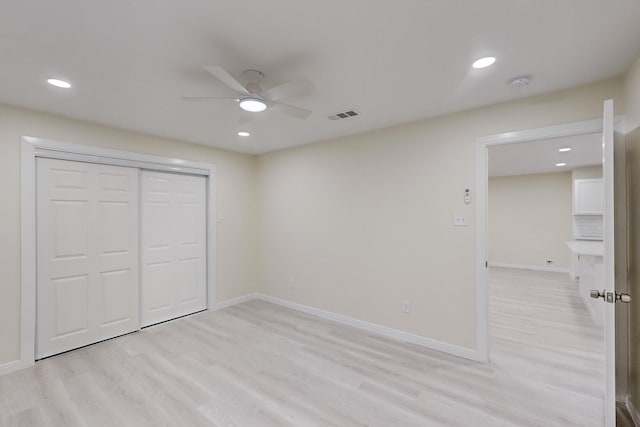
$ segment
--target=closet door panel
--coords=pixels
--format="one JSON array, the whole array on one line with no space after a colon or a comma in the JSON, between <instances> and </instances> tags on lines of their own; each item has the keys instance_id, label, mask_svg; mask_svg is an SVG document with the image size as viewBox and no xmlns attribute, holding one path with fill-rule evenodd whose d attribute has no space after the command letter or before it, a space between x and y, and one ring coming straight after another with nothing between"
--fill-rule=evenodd
<instances>
[{"instance_id":1,"label":"closet door panel","mask_svg":"<svg viewBox=\"0 0 640 427\"><path fill-rule=\"evenodd\" d=\"M206 309L206 181L204 177L160 172L142 171L142 325L146 326Z\"/></svg>"},{"instance_id":2,"label":"closet door panel","mask_svg":"<svg viewBox=\"0 0 640 427\"><path fill-rule=\"evenodd\" d=\"M177 236L177 251L179 280L183 283L180 292L178 301L184 311L197 311L206 308L206 183L204 177L198 177L183 175L178 178L177 187L177 210L178 216L184 225L183 231Z\"/></svg>"},{"instance_id":3,"label":"closet door panel","mask_svg":"<svg viewBox=\"0 0 640 427\"><path fill-rule=\"evenodd\" d=\"M96 300L96 306L101 308L95 314L100 340L123 334L139 328L139 302L138 217L138 169L117 167L97 164L98 225L95 250L98 257L98 269Z\"/></svg>"},{"instance_id":4,"label":"closet door panel","mask_svg":"<svg viewBox=\"0 0 640 427\"><path fill-rule=\"evenodd\" d=\"M91 341L90 312L90 285L91 263L89 227L92 179L91 165L42 159L37 159L37 230L38 272L37 295L37 333L36 356L40 358L84 345Z\"/></svg>"},{"instance_id":5,"label":"closet door panel","mask_svg":"<svg viewBox=\"0 0 640 427\"><path fill-rule=\"evenodd\" d=\"M95 164L48 159L37 159L37 243L38 260L36 358L41 358L139 329L138 291L138 245L137 232L138 194L137 169L114 167ZM109 175L107 181L102 175Z\"/></svg>"}]
</instances>

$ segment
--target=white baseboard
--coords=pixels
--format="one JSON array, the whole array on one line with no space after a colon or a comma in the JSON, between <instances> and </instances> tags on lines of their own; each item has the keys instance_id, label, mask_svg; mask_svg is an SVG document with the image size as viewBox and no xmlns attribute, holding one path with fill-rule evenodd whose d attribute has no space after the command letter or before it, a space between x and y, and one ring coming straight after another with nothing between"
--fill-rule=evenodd
<instances>
[{"instance_id":1,"label":"white baseboard","mask_svg":"<svg viewBox=\"0 0 640 427\"><path fill-rule=\"evenodd\" d=\"M0 376L3 375L11 373L23 368L24 367L20 360L16 360L11 362L5 363L0 365Z\"/></svg>"},{"instance_id":2,"label":"white baseboard","mask_svg":"<svg viewBox=\"0 0 640 427\"><path fill-rule=\"evenodd\" d=\"M478 351L442 342L392 328L360 320L350 317L332 312L286 300L259 293L255 295L257 299L316 316L361 329L387 337L401 341L408 342L439 351L475 361L485 361L478 352Z\"/></svg>"},{"instance_id":3,"label":"white baseboard","mask_svg":"<svg viewBox=\"0 0 640 427\"><path fill-rule=\"evenodd\" d=\"M249 293L249 294L223 301L215 304L214 308L210 308L211 311L215 311L219 310L239 304L252 300L257 299L259 294L255 293Z\"/></svg>"},{"instance_id":4,"label":"white baseboard","mask_svg":"<svg viewBox=\"0 0 640 427\"><path fill-rule=\"evenodd\" d=\"M629 394L628 393L625 400L625 404L627 408L628 409L633 421L636 426L640 426L640 414L637 409L634 405Z\"/></svg>"},{"instance_id":5,"label":"white baseboard","mask_svg":"<svg viewBox=\"0 0 640 427\"><path fill-rule=\"evenodd\" d=\"M513 264L494 262L488 262L489 267L497 267L506 268L519 269L550 272L563 273L570 274L570 268L547 266L528 265L522 264Z\"/></svg>"},{"instance_id":6,"label":"white baseboard","mask_svg":"<svg viewBox=\"0 0 640 427\"><path fill-rule=\"evenodd\" d=\"M361 329L387 337L401 341L413 343L427 348L439 351L475 361L484 361L480 354L475 350L470 349L442 342L392 328L360 320L317 308L278 298L259 293L251 293L243 296L227 300L216 304L208 310L214 311L221 310L236 305L253 300L261 300L291 309L320 317L329 320ZM0 365L0 375L7 374L29 366L24 364L19 360L17 360Z\"/></svg>"}]
</instances>

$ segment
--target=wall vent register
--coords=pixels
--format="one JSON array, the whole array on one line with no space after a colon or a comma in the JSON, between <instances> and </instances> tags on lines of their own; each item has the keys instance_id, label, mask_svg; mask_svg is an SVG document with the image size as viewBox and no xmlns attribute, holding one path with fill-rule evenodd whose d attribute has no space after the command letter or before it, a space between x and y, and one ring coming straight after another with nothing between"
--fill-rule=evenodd
<instances>
[{"instance_id":1,"label":"wall vent register","mask_svg":"<svg viewBox=\"0 0 640 427\"><path fill-rule=\"evenodd\" d=\"M359 115L359 113L353 110L348 110L350 111L340 112L329 116L327 117L331 120L336 120L345 119L357 116Z\"/></svg>"}]
</instances>

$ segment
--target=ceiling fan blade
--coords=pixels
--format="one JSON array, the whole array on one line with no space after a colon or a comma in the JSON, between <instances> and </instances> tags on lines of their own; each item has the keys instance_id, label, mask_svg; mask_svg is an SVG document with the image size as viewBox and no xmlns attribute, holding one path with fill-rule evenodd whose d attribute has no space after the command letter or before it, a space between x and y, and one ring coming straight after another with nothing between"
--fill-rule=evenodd
<instances>
[{"instance_id":1,"label":"ceiling fan blade","mask_svg":"<svg viewBox=\"0 0 640 427\"><path fill-rule=\"evenodd\" d=\"M274 110L278 111L296 118L305 119L309 117L312 113L312 111L307 109L302 108L279 102L273 102L271 106Z\"/></svg>"},{"instance_id":2,"label":"ceiling fan blade","mask_svg":"<svg viewBox=\"0 0 640 427\"><path fill-rule=\"evenodd\" d=\"M238 98L220 97L197 96L196 96L184 96L179 99L191 101L194 100L198 101L199 100L223 100L236 101L236 103L239 99Z\"/></svg>"},{"instance_id":3,"label":"ceiling fan blade","mask_svg":"<svg viewBox=\"0 0 640 427\"><path fill-rule=\"evenodd\" d=\"M271 100L275 101L286 98L304 94L312 91L315 87L307 78L301 78L274 87L262 92L261 95Z\"/></svg>"},{"instance_id":4,"label":"ceiling fan blade","mask_svg":"<svg viewBox=\"0 0 640 427\"><path fill-rule=\"evenodd\" d=\"M240 93L248 95L249 91L239 82L220 66L218 65L204 65L201 67L217 78L227 86L232 89Z\"/></svg>"}]
</instances>

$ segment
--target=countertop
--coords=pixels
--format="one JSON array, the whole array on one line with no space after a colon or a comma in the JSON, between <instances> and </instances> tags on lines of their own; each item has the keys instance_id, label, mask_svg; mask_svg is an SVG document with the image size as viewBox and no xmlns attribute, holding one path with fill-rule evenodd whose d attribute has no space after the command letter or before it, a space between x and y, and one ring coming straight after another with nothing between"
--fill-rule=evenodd
<instances>
[{"instance_id":1,"label":"countertop","mask_svg":"<svg viewBox=\"0 0 640 427\"><path fill-rule=\"evenodd\" d=\"M602 241L567 241L566 243L572 252L581 255L604 256L604 245Z\"/></svg>"}]
</instances>

